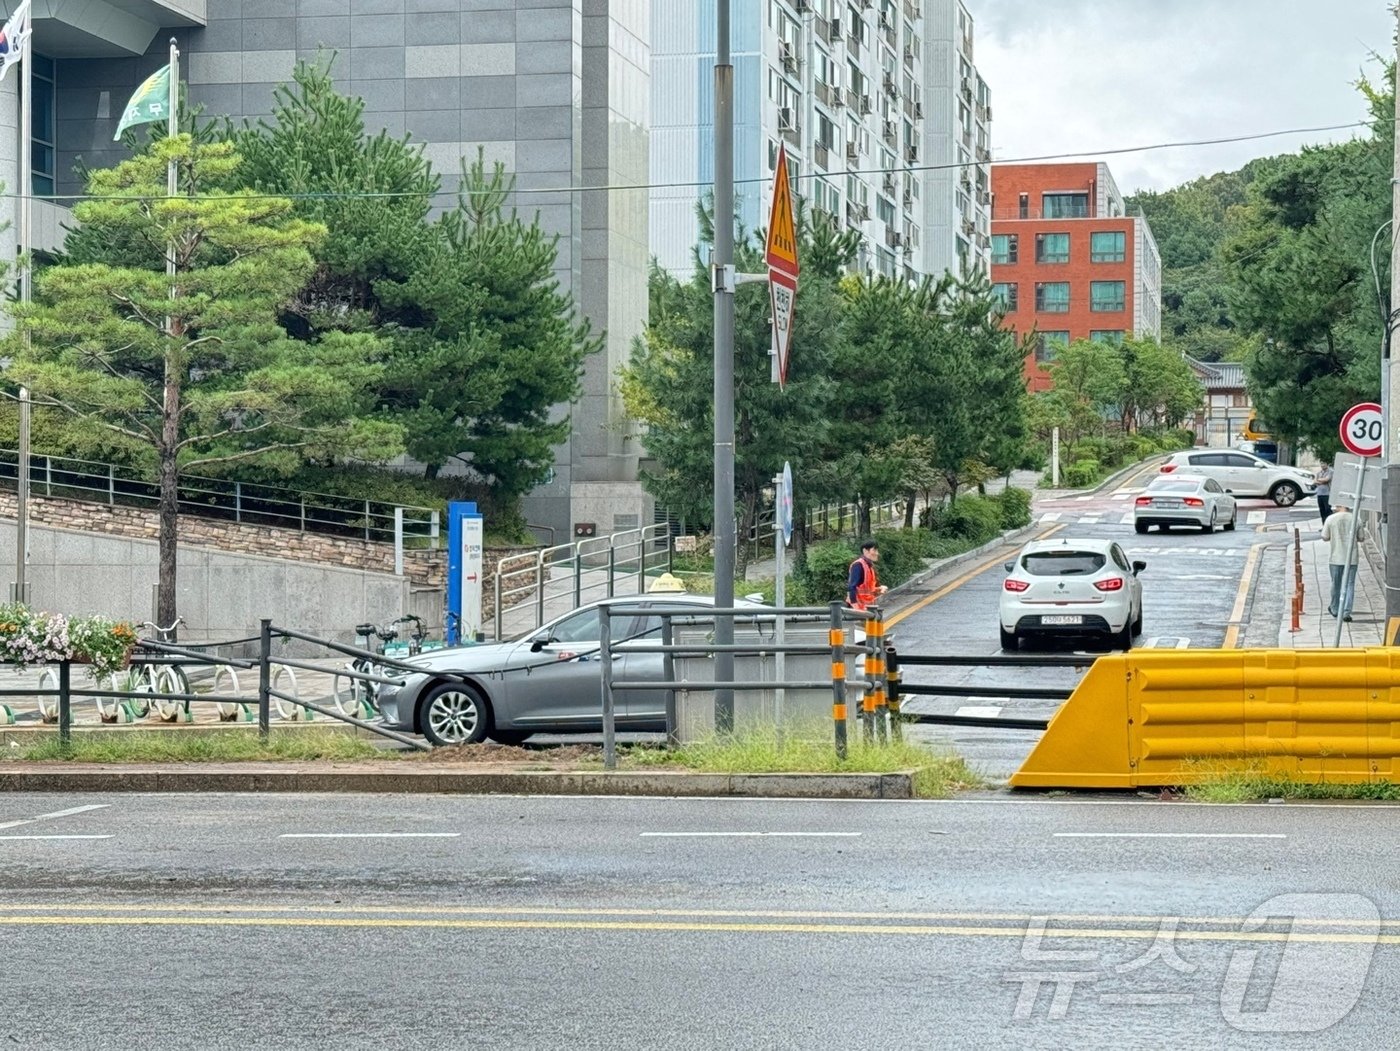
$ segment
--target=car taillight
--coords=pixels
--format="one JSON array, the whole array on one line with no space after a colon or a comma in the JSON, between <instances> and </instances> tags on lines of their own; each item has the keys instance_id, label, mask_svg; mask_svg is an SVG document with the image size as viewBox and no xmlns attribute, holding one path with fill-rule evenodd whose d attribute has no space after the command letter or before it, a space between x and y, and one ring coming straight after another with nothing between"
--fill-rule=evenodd
<instances>
[{"instance_id":1,"label":"car taillight","mask_svg":"<svg viewBox=\"0 0 1400 1051\"><path fill-rule=\"evenodd\" d=\"M1135 500L1136 506L1140 507L1145 506L1149 506L1152 502L1152 497L1140 496Z\"/></svg>"},{"instance_id":2,"label":"car taillight","mask_svg":"<svg viewBox=\"0 0 1400 1051\"><path fill-rule=\"evenodd\" d=\"M1004 583L1005 590L1013 592L1025 592L1029 587L1029 583L1024 581L1013 578L1007 578Z\"/></svg>"},{"instance_id":3,"label":"car taillight","mask_svg":"<svg viewBox=\"0 0 1400 1051\"><path fill-rule=\"evenodd\" d=\"M1119 577L1114 577L1094 582L1094 587L1101 591L1108 592L1120 590L1123 588L1125 582L1123 578Z\"/></svg>"},{"instance_id":4,"label":"car taillight","mask_svg":"<svg viewBox=\"0 0 1400 1051\"><path fill-rule=\"evenodd\" d=\"M1160 473L1168 474L1174 472L1178 466L1174 464L1164 464L1159 469Z\"/></svg>"},{"instance_id":5,"label":"car taillight","mask_svg":"<svg viewBox=\"0 0 1400 1051\"><path fill-rule=\"evenodd\" d=\"M1183 500L1184 505L1192 507L1204 507L1204 502L1201 498L1191 497L1185 497Z\"/></svg>"}]
</instances>

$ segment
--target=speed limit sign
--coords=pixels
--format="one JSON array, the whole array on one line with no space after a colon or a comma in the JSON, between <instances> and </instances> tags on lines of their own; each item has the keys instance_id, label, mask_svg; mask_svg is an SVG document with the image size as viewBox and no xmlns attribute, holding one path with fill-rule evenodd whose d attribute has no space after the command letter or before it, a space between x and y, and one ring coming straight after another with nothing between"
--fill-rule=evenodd
<instances>
[{"instance_id":1,"label":"speed limit sign","mask_svg":"<svg viewBox=\"0 0 1400 1051\"><path fill-rule=\"evenodd\" d=\"M1373 457L1381 455L1384 426L1382 407L1377 403L1366 402L1352 406L1343 416L1339 430L1342 444L1349 452L1362 457Z\"/></svg>"}]
</instances>

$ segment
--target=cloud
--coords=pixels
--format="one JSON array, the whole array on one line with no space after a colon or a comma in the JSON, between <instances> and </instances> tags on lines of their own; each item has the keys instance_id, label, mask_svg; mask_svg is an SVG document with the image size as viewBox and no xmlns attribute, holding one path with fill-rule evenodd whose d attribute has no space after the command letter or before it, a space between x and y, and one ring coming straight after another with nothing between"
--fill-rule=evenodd
<instances>
[{"instance_id":1,"label":"cloud","mask_svg":"<svg viewBox=\"0 0 1400 1051\"><path fill-rule=\"evenodd\" d=\"M1376 79L1382 72L1376 54L1391 54L1395 21L1383 0L1335 0L1324 7L1313 0L1231 0L970 0L975 23L974 58L992 94L994 160L1165 143L1364 121L1368 113L1355 85L1363 72ZM1362 129L1298 135L1231 144L1159 150L1105 157L1124 193L1143 188L1163 189L1213 172L1237 168L1251 158L1295 151L1308 142L1337 141L1366 133Z\"/></svg>"}]
</instances>

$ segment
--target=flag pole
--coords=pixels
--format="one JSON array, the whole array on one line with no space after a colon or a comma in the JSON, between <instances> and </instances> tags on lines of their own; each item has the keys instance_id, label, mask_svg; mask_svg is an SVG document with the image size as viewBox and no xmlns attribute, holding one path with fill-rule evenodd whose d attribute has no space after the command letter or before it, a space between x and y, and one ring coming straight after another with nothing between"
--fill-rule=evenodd
<instances>
[{"instance_id":1,"label":"flag pole","mask_svg":"<svg viewBox=\"0 0 1400 1051\"><path fill-rule=\"evenodd\" d=\"M26 305L32 301L32 149L33 140L32 115L33 80L32 75L32 23L26 20L21 59L21 79L20 220L20 237L23 251L20 275L21 302ZM28 600L27 574L30 474L30 393L22 385L19 392L19 424L15 572L12 601L22 603ZM27 357L31 339L30 329L26 323L23 338Z\"/></svg>"}]
</instances>

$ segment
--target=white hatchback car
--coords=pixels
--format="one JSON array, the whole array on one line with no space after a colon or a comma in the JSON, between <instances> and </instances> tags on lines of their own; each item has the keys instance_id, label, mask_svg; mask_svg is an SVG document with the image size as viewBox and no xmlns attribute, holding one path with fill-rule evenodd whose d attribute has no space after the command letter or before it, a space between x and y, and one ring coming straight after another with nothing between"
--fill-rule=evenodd
<instances>
[{"instance_id":1,"label":"white hatchback car","mask_svg":"<svg viewBox=\"0 0 1400 1051\"><path fill-rule=\"evenodd\" d=\"M1159 469L1160 474L1182 473L1214 479L1228 492L1239 498L1263 497L1271 499L1280 507L1292 506L1304 497L1315 494L1316 482L1312 473L1287 465L1277 465L1253 454L1237 450L1192 450L1174 454Z\"/></svg>"},{"instance_id":2,"label":"white hatchback car","mask_svg":"<svg viewBox=\"0 0 1400 1051\"><path fill-rule=\"evenodd\" d=\"M1235 530L1238 512L1235 498L1227 493L1214 479L1192 475L1170 474L1160 475L1148 485L1145 492L1135 499L1134 524L1136 533L1143 534L1154 524L1164 533L1171 525L1193 526L1212 534L1218 526L1230 531Z\"/></svg>"},{"instance_id":3,"label":"white hatchback car","mask_svg":"<svg viewBox=\"0 0 1400 1051\"><path fill-rule=\"evenodd\" d=\"M1017 651L1023 638L1092 637L1108 639L1117 649L1130 650L1133 637L1141 632L1143 619L1142 588L1137 575L1147 567L1145 561L1130 562L1120 544L1109 539L1057 538L1028 543L1013 561L1005 563L1007 575L1000 596L1000 636L1003 650Z\"/></svg>"}]
</instances>

